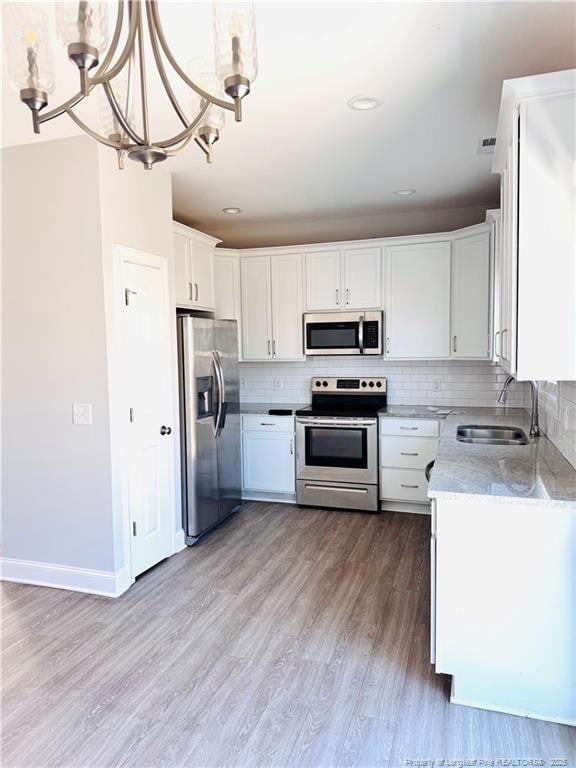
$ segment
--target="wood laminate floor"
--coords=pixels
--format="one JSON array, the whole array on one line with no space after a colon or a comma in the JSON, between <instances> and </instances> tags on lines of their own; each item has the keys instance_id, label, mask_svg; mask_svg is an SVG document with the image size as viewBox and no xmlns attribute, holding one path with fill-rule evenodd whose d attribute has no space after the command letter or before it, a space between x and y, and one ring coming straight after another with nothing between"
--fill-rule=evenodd
<instances>
[{"instance_id":1,"label":"wood laminate floor","mask_svg":"<svg viewBox=\"0 0 576 768\"><path fill-rule=\"evenodd\" d=\"M3 765L40 767L179 766L405 766L408 760L566 759L573 766L576 753L576 729L449 704L449 678L436 675L429 662L429 518L398 513L375 515L306 509L274 504L249 503L236 517L192 549L185 550L144 575L126 594L115 600L57 590L12 584L3 584Z\"/></svg>"}]
</instances>

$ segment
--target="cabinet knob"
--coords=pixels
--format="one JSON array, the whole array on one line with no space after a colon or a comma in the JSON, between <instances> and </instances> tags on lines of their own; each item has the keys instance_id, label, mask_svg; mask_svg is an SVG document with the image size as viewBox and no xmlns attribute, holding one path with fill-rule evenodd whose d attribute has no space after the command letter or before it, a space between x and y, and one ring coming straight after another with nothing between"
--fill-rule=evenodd
<instances>
[{"instance_id":1,"label":"cabinet knob","mask_svg":"<svg viewBox=\"0 0 576 768\"><path fill-rule=\"evenodd\" d=\"M163 424L160 429L160 433L162 436L166 435L170 435L172 431L172 428L168 426L164 426Z\"/></svg>"}]
</instances>

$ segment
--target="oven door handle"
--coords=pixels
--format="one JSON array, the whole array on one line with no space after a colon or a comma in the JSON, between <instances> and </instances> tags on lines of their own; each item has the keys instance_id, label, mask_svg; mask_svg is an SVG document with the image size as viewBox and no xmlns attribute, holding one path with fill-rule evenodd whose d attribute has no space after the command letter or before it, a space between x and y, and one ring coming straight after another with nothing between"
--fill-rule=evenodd
<instances>
[{"instance_id":1,"label":"oven door handle","mask_svg":"<svg viewBox=\"0 0 576 768\"><path fill-rule=\"evenodd\" d=\"M364 354L364 315L362 314L359 318L358 340L359 344L359 350L360 354Z\"/></svg>"}]
</instances>

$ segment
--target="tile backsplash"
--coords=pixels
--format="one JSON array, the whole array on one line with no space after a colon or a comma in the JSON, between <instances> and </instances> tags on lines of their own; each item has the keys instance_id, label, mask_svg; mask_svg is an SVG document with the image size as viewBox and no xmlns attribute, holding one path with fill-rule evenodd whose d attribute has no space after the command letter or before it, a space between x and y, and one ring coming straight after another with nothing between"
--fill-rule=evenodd
<instances>
[{"instance_id":1,"label":"tile backsplash","mask_svg":"<svg viewBox=\"0 0 576 768\"><path fill-rule=\"evenodd\" d=\"M499 366L487 361L391 361L375 360L368 357L318 357L299 362L289 363L240 363L240 397L243 402L306 403L310 401L310 380L314 375L337 376L386 376L388 380L388 401L392 404L419 405L440 405L497 406L497 396L506 378L506 373ZM525 407L524 384L514 384L510 387L507 403L509 407Z\"/></svg>"},{"instance_id":2,"label":"tile backsplash","mask_svg":"<svg viewBox=\"0 0 576 768\"><path fill-rule=\"evenodd\" d=\"M552 381L541 381L539 385L539 400L538 398L540 428L574 467L576 468L576 382L564 381L560 382ZM529 390L526 394L525 406L527 410L531 409Z\"/></svg>"}]
</instances>

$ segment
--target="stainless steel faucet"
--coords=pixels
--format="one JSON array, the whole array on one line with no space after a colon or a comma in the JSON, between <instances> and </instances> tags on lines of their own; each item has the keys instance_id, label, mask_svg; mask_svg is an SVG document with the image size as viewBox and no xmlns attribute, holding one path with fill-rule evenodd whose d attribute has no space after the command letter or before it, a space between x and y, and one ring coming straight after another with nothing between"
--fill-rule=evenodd
<instances>
[{"instance_id":1,"label":"stainless steel faucet","mask_svg":"<svg viewBox=\"0 0 576 768\"><path fill-rule=\"evenodd\" d=\"M540 435L538 411L538 386L536 381L529 380L528 382L531 388L531 418L530 437L539 437ZM513 376L509 375L506 380L498 396L498 403L506 403L507 392L509 385L516 380Z\"/></svg>"}]
</instances>

